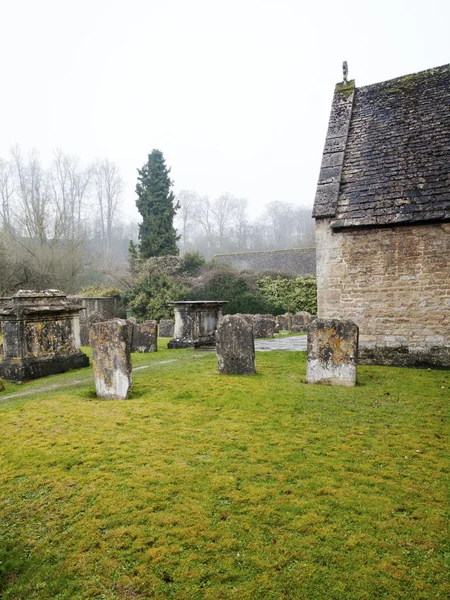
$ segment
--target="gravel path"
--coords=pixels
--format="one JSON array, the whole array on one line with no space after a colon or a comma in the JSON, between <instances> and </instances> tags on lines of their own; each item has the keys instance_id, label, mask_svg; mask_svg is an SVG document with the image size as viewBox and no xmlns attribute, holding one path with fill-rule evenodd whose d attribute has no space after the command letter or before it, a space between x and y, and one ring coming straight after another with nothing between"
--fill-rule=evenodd
<instances>
[{"instance_id":1,"label":"gravel path","mask_svg":"<svg viewBox=\"0 0 450 600\"><path fill-rule=\"evenodd\" d=\"M298 335L300 336L283 337L279 337L272 339L255 339L255 351L272 351L276 350L299 351L306 351L307 347L307 335Z\"/></svg>"}]
</instances>

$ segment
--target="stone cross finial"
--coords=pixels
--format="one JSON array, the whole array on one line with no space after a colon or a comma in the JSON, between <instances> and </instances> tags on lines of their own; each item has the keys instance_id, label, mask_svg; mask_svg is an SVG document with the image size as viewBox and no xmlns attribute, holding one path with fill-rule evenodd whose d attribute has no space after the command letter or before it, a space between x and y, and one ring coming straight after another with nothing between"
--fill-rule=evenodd
<instances>
[{"instance_id":1,"label":"stone cross finial","mask_svg":"<svg viewBox=\"0 0 450 600\"><path fill-rule=\"evenodd\" d=\"M348 68L347 61L343 61L342 67L343 71L343 81L345 84L348 83L347 76L348 78Z\"/></svg>"}]
</instances>

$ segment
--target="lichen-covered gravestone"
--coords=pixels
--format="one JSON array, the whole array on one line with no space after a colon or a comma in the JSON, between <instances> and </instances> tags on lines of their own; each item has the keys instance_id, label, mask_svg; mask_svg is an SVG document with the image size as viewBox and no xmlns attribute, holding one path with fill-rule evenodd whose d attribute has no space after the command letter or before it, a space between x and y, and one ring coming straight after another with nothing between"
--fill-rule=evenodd
<instances>
[{"instance_id":1,"label":"lichen-covered gravestone","mask_svg":"<svg viewBox=\"0 0 450 600\"><path fill-rule=\"evenodd\" d=\"M273 338L275 329L275 317L269 314L256 314L253 318L253 322L254 338Z\"/></svg>"},{"instance_id":2,"label":"lichen-covered gravestone","mask_svg":"<svg viewBox=\"0 0 450 600\"><path fill-rule=\"evenodd\" d=\"M123 319L114 319L114 320L93 324L90 333L90 343L92 351L93 366L97 396L106 399L126 399L132 384L132 367L130 354L131 348L132 324Z\"/></svg>"},{"instance_id":3,"label":"lichen-covered gravestone","mask_svg":"<svg viewBox=\"0 0 450 600\"><path fill-rule=\"evenodd\" d=\"M318 319L312 321L308 330L307 351L307 370L306 377L307 383L316 383L346 386L354 386L356 382L356 375L358 352L358 338L359 332L358 327L353 321L332 319Z\"/></svg>"},{"instance_id":4,"label":"lichen-covered gravestone","mask_svg":"<svg viewBox=\"0 0 450 600\"><path fill-rule=\"evenodd\" d=\"M216 347L219 373L238 374L254 374L256 369L255 360L255 354L253 328L242 315L225 315L219 324L216 334Z\"/></svg>"},{"instance_id":5,"label":"lichen-covered gravestone","mask_svg":"<svg viewBox=\"0 0 450 600\"><path fill-rule=\"evenodd\" d=\"M148 353L157 351L157 322L154 320L149 320L140 324L133 324L131 351L134 352Z\"/></svg>"},{"instance_id":6,"label":"lichen-covered gravestone","mask_svg":"<svg viewBox=\"0 0 450 600\"><path fill-rule=\"evenodd\" d=\"M174 334L174 320L168 319L161 319L159 323L159 336L161 337L168 338L172 338Z\"/></svg>"}]
</instances>

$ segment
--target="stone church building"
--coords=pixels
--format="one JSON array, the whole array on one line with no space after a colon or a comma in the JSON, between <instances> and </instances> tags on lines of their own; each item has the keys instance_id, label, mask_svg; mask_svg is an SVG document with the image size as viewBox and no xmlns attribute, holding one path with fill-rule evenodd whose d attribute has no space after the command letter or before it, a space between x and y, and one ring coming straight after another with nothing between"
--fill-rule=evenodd
<instances>
[{"instance_id":1,"label":"stone church building","mask_svg":"<svg viewBox=\"0 0 450 600\"><path fill-rule=\"evenodd\" d=\"M353 319L360 327L360 359L362 363L450 367L450 64L381 83L357 88L353 82L338 84L335 89L313 212L316 222L318 313L319 317Z\"/></svg>"}]
</instances>

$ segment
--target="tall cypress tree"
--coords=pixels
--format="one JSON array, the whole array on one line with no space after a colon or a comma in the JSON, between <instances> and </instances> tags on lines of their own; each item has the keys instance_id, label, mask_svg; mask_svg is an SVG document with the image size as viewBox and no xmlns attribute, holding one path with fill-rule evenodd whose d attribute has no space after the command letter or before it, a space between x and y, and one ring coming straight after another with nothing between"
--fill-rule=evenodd
<instances>
[{"instance_id":1,"label":"tall cypress tree","mask_svg":"<svg viewBox=\"0 0 450 600\"><path fill-rule=\"evenodd\" d=\"M138 182L136 186L136 192L138 196L136 203L138 210L142 216L143 220L139 227L140 251L140 256L144 259L155 256L172 255L179 254L176 242L179 238L173 225L174 215L180 205L174 203L175 197L171 190L172 182L169 176L170 168L167 168L161 151L155 149L148 156L148 160L138 172Z\"/></svg>"}]
</instances>

